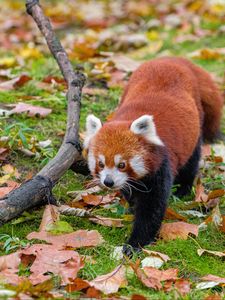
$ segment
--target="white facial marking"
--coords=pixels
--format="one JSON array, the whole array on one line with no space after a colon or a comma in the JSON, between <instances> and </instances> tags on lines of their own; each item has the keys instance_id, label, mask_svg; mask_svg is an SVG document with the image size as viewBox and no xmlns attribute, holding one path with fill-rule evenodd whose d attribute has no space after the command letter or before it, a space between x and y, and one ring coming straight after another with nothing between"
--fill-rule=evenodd
<instances>
[{"instance_id":1,"label":"white facial marking","mask_svg":"<svg viewBox=\"0 0 225 300\"><path fill-rule=\"evenodd\" d=\"M114 183L113 188L118 189L120 189L127 180L128 178L127 174L123 172L120 172L116 167L110 168L106 167L99 173L100 175L100 180L102 184L103 185L104 185L104 181L106 177L106 176L110 176Z\"/></svg>"},{"instance_id":2,"label":"white facial marking","mask_svg":"<svg viewBox=\"0 0 225 300\"><path fill-rule=\"evenodd\" d=\"M133 121L133 123L131 125L130 130L136 134L140 134L150 142L156 145L162 146L164 145L160 138L157 134L155 124L153 120L153 116L149 115L144 115Z\"/></svg>"},{"instance_id":3,"label":"white facial marking","mask_svg":"<svg viewBox=\"0 0 225 300\"><path fill-rule=\"evenodd\" d=\"M145 167L144 160L140 155L135 155L134 157L129 160L130 165L135 173L140 177L144 177L148 172Z\"/></svg>"},{"instance_id":4,"label":"white facial marking","mask_svg":"<svg viewBox=\"0 0 225 300\"><path fill-rule=\"evenodd\" d=\"M118 165L121 161L122 156L119 154L118 154L114 156L114 161L115 165Z\"/></svg>"},{"instance_id":5,"label":"white facial marking","mask_svg":"<svg viewBox=\"0 0 225 300\"><path fill-rule=\"evenodd\" d=\"M100 119L99 119L93 115L88 115L86 121L86 133L84 141L84 148L87 149L89 145L91 138L95 136L95 134L99 131L102 126Z\"/></svg>"},{"instance_id":6,"label":"white facial marking","mask_svg":"<svg viewBox=\"0 0 225 300\"><path fill-rule=\"evenodd\" d=\"M101 154L99 154L99 159L104 165L105 163L105 156Z\"/></svg>"},{"instance_id":7,"label":"white facial marking","mask_svg":"<svg viewBox=\"0 0 225 300\"><path fill-rule=\"evenodd\" d=\"M92 151L89 151L88 154L88 164L89 170L92 172L90 173L94 173L95 172L96 164L96 160L94 155Z\"/></svg>"}]
</instances>

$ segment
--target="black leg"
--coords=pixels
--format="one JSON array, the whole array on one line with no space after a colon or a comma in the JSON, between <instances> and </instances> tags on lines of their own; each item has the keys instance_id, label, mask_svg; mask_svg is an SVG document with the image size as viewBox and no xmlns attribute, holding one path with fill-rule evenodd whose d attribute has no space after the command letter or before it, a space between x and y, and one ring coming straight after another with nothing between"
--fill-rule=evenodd
<instances>
[{"instance_id":1,"label":"black leg","mask_svg":"<svg viewBox=\"0 0 225 300\"><path fill-rule=\"evenodd\" d=\"M146 193L137 191L134 189L132 189L132 199L135 204L134 208L135 210L135 218L131 235L128 241L128 246L125 245L123 250L126 255L131 256L131 248L129 245L136 251L142 247L154 241L157 234L160 228L164 215L167 203L172 185L172 178L170 169L169 164L167 159L165 159L157 173L152 176L147 177L142 181L147 187L150 191Z\"/></svg>"},{"instance_id":2,"label":"black leg","mask_svg":"<svg viewBox=\"0 0 225 300\"><path fill-rule=\"evenodd\" d=\"M181 197L186 195L190 193L192 188L193 182L198 172L199 165L199 161L201 156L201 141L200 139L192 155L189 159L187 163L180 169L178 174L175 178L174 184L175 184L179 185L176 192L175 193L176 196Z\"/></svg>"}]
</instances>

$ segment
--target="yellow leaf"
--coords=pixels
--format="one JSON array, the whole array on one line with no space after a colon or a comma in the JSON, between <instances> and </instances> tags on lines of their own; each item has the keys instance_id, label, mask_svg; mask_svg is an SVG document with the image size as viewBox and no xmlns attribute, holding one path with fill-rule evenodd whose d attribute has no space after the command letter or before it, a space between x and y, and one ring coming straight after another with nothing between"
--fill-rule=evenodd
<instances>
[{"instance_id":1,"label":"yellow leaf","mask_svg":"<svg viewBox=\"0 0 225 300\"><path fill-rule=\"evenodd\" d=\"M19 55L26 59L33 58L40 58L42 55L38 49L36 48L24 47L26 48L21 49L19 53Z\"/></svg>"},{"instance_id":2,"label":"yellow leaf","mask_svg":"<svg viewBox=\"0 0 225 300\"><path fill-rule=\"evenodd\" d=\"M9 68L15 65L16 65L16 59L13 57L3 57L1 58L0 59L0 66L5 68Z\"/></svg>"}]
</instances>

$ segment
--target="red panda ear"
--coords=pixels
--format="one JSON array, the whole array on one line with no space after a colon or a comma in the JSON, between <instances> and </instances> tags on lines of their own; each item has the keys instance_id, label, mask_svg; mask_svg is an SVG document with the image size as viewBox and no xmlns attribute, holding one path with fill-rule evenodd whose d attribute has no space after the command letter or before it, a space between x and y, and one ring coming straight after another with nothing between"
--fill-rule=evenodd
<instances>
[{"instance_id":1,"label":"red panda ear","mask_svg":"<svg viewBox=\"0 0 225 300\"><path fill-rule=\"evenodd\" d=\"M133 133L141 135L147 140L152 143L156 145L162 146L164 145L160 138L157 134L155 124L153 120L153 116L151 115L144 115L133 121L133 122L130 127L130 129Z\"/></svg>"},{"instance_id":2,"label":"red panda ear","mask_svg":"<svg viewBox=\"0 0 225 300\"><path fill-rule=\"evenodd\" d=\"M93 115L88 115L86 119L86 132L84 142L84 148L87 149L89 145L89 143L92 137L99 131L102 126L100 119L99 119Z\"/></svg>"}]
</instances>

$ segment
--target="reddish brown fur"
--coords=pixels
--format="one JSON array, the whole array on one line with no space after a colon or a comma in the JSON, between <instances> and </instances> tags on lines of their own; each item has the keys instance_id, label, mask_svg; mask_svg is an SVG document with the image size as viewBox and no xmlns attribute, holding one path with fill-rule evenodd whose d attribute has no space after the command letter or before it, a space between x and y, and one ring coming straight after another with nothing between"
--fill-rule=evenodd
<instances>
[{"instance_id":1,"label":"reddish brown fur","mask_svg":"<svg viewBox=\"0 0 225 300\"><path fill-rule=\"evenodd\" d=\"M145 114L153 115L158 135L165 145L168 152L172 169L174 174L185 164L193 152L199 139L202 135L207 138L211 139L216 135L219 130L219 126L223 102L222 97L209 75L204 70L181 58L160 58L145 63L138 68L133 74L123 95L121 102L112 119L101 128L94 139L94 154L103 153L106 157L106 165L110 167L114 166L114 155L120 153L129 158L135 154L142 154L146 161L146 166L151 170L156 170L161 162L161 158L156 147L148 143L142 138L129 131L129 127L134 120Z\"/></svg>"}]
</instances>

